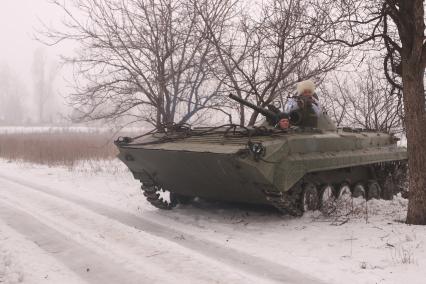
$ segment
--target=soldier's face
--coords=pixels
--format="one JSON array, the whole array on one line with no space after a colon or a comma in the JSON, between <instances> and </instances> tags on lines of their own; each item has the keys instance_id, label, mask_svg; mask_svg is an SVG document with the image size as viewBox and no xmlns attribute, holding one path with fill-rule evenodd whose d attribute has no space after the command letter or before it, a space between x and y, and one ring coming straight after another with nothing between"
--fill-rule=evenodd
<instances>
[{"instance_id":1,"label":"soldier's face","mask_svg":"<svg viewBox=\"0 0 426 284\"><path fill-rule=\"evenodd\" d=\"M314 93L310 90L304 90L302 93L303 96L312 96L313 94Z\"/></svg>"},{"instance_id":2,"label":"soldier's face","mask_svg":"<svg viewBox=\"0 0 426 284\"><path fill-rule=\"evenodd\" d=\"M287 119L281 119L279 122L279 127L282 129L288 129L290 126L289 120Z\"/></svg>"}]
</instances>

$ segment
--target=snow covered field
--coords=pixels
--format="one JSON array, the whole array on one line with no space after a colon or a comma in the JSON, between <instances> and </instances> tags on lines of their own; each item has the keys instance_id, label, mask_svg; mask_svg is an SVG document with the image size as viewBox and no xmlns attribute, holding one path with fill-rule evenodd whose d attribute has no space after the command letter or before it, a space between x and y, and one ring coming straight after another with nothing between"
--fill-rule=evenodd
<instances>
[{"instance_id":1,"label":"snow covered field","mask_svg":"<svg viewBox=\"0 0 426 284\"><path fill-rule=\"evenodd\" d=\"M18 134L41 133L70 133L68 132L77 133L114 133L118 131L128 133L139 133L148 131L149 129L145 128L135 127L117 128L107 127L101 127L79 126L20 126L0 126L0 134Z\"/></svg>"},{"instance_id":2,"label":"snow covered field","mask_svg":"<svg viewBox=\"0 0 426 284\"><path fill-rule=\"evenodd\" d=\"M407 201L398 197L391 201L371 201L367 203L368 221L363 209L358 214L347 219L326 218L316 212L300 218L282 217L271 209L235 206L229 204L200 202L179 207L172 211L160 211L150 206L139 191L139 185L120 162L86 162L70 171L62 167L52 168L23 163L19 164L0 161L0 283L370 283L426 283L426 227L401 224L405 216Z\"/></svg>"}]
</instances>

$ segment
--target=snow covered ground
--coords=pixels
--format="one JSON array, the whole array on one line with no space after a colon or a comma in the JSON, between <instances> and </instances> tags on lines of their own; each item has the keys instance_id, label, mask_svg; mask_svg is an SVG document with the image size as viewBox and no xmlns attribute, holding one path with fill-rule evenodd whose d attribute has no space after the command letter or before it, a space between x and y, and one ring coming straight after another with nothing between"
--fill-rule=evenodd
<instances>
[{"instance_id":1,"label":"snow covered ground","mask_svg":"<svg viewBox=\"0 0 426 284\"><path fill-rule=\"evenodd\" d=\"M371 201L367 204L355 201L358 214L349 218L324 217L317 212L299 218L283 217L272 210L263 208L235 206L229 204L200 202L167 211L160 211L150 206L139 191L139 185L120 162L86 162L72 171L62 168L51 168L22 163L11 163L0 161L0 283L291 283L426 283L426 227L402 224L406 213L407 201L399 197L391 201Z\"/></svg>"}]
</instances>

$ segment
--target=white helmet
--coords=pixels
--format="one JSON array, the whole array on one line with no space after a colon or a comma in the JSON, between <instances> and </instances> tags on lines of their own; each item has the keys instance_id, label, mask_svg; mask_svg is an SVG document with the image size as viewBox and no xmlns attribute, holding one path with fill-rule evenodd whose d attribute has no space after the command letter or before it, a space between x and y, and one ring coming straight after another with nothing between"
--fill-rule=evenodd
<instances>
[{"instance_id":1,"label":"white helmet","mask_svg":"<svg viewBox=\"0 0 426 284\"><path fill-rule=\"evenodd\" d=\"M297 86L297 94L300 95L305 91L307 90L312 92L313 93L314 93L316 88L315 83L311 80L304 80L306 81L302 81L298 83L297 82L296 88Z\"/></svg>"}]
</instances>

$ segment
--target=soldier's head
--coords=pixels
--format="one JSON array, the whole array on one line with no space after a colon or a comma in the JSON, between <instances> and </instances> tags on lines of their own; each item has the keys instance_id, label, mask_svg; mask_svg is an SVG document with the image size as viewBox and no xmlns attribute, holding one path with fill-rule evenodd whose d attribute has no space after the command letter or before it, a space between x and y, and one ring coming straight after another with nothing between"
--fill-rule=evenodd
<instances>
[{"instance_id":1,"label":"soldier's head","mask_svg":"<svg viewBox=\"0 0 426 284\"><path fill-rule=\"evenodd\" d=\"M297 84L297 94L303 96L312 96L315 92L316 87L314 82L310 80L306 80L298 83Z\"/></svg>"}]
</instances>

